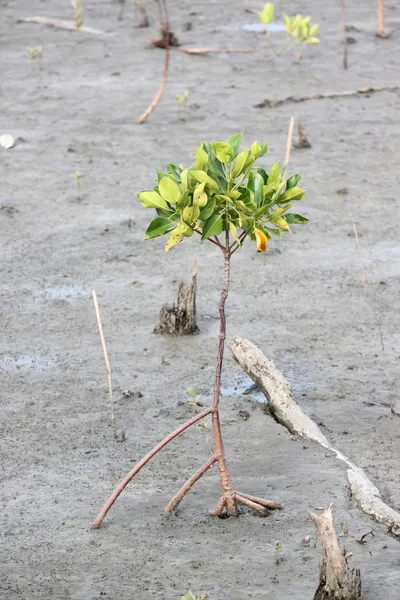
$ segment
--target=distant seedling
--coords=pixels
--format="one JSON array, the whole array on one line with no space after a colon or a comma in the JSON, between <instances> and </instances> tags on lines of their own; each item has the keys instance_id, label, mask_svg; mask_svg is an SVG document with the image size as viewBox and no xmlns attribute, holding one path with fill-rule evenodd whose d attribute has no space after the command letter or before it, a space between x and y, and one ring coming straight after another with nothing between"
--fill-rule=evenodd
<instances>
[{"instance_id":1,"label":"distant seedling","mask_svg":"<svg viewBox=\"0 0 400 600\"><path fill-rule=\"evenodd\" d=\"M208 597L207 593L199 596L196 595L196 597L190 590L185 596L181 596L181 600L206 600Z\"/></svg>"},{"instance_id":2,"label":"distant seedling","mask_svg":"<svg viewBox=\"0 0 400 600\"><path fill-rule=\"evenodd\" d=\"M311 16L303 17L300 13L293 17L283 14L283 19L287 36L287 40L285 45L282 50L275 53L277 55L292 51L296 45L311 44L318 44L320 41L318 37L319 31L319 25L317 24L311 25ZM275 8L273 3L266 3L263 9L259 14L259 18L261 23L266 26L268 39L270 35L270 31L269 27L274 18Z\"/></svg>"},{"instance_id":3,"label":"distant seedling","mask_svg":"<svg viewBox=\"0 0 400 600\"><path fill-rule=\"evenodd\" d=\"M84 176L78 169L76 172L75 170L74 176L76 183L77 198L78 200L80 199L81 191L81 181Z\"/></svg>"},{"instance_id":4,"label":"distant seedling","mask_svg":"<svg viewBox=\"0 0 400 600\"><path fill-rule=\"evenodd\" d=\"M180 96L176 96L176 100L179 106L184 107L186 106L187 101L189 93L187 90Z\"/></svg>"},{"instance_id":5,"label":"distant seedling","mask_svg":"<svg viewBox=\"0 0 400 600\"><path fill-rule=\"evenodd\" d=\"M35 47L29 47L28 50L28 55L31 60L36 60L37 58L40 62L43 56L43 50L42 46L37 46Z\"/></svg>"},{"instance_id":6,"label":"distant seedling","mask_svg":"<svg viewBox=\"0 0 400 600\"><path fill-rule=\"evenodd\" d=\"M83 26L83 16L82 5L81 0L71 0L74 13L74 17L76 28L79 29Z\"/></svg>"}]
</instances>

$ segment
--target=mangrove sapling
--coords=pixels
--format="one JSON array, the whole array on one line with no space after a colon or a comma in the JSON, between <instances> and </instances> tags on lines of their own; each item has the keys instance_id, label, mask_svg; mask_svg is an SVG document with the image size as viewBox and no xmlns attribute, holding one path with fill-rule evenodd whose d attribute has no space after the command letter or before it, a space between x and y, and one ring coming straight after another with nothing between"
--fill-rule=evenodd
<instances>
[{"instance_id":1,"label":"mangrove sapling","mask_svg":"<svg viewBox=\"0 0 400 600\"><path fill-rule=\"evenodd\" d=\"M293 17L283 14L283 19L287 37L285 45L279 50L272 53L270 58L274 58L281 55L292 51L297 45L312 44L318 44L320 41L318 37L319 31L319 24L312 25L310 16L303 17L300 13ZM275 12L274 4L269 2L264 5L263 10L258 15L261 23L266 26L266 36L269 41L270 37L270 25L273 20Z\"/></svg>"},{"instance_id":2,"label":"mangrove sapling","mask_svg":"<svg viewBox=\"0 0 400 600\"><path fill-rule=\"evenodd\" d=\"M74 176L76 183L77 200L80 200L81 194L81 181L84 176L78 169L76 172L75 170Z\"/></svg>"},{"instance_id":3,"label":"mangrove sapling","mask_svg":"<svg viewBox=\"0 0 400 600\"><path fill-rule=\"evenodd\" d=\"M201 468L186 482L165 509L171 512L190 489L215 462L219 471L222 494L215 511L215 516L238 516L238 504L243 504L266 516L269 508L281 508L273 502L234 490L229 474L223 444L219 410L222 371L226 333L225 303L228 296L232 256L241 248L245 239L249 238L255 242L258 251L265 252L272 235L278 236L290 230L290 224L300 224L308 222L306 218L296 213L289 212L295 202L300 201L306 192L297 185L302 176L296 174L286 179L286 164L282 169L278 161L267 172L261 167L255 165L256 161L267 153L268 144L252 143L251 148L239 152L244 136L235 133L225 142L201 143L195 154L196 161L192 167L184 169L170 163L164 172L157 171L157 183L153 189L140 192L138 196L143 206L156 211L156 217L150 222L145 235L146 240L169 234L165 249L166 253L184 240L196 234L204 241L208 241L221 252L224 263L224 281L219 304L220 326L213 397L211 406L202 410L156 445L128 474L111 495L94 522L94 527L99 527L111 506L128 483L153 456L173 439L192 425L211 415L214 448L213 454Z\"/></svg>"}]
</instances>

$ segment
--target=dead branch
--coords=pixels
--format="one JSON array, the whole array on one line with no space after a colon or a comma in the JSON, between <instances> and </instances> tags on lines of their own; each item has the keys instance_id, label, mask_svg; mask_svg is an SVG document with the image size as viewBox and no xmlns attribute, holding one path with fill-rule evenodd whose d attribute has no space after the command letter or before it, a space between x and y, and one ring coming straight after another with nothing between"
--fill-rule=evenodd
<instances>
[{"instance_id":1,"label":"dead branch","mask_svg":"<svg viewBox=\"0 0 400 600\"><path fill-rule=\"evenodd\" d=\"M319 585L313 600L362 600L360 570L351 569L348 564L346 556L346 551L341 552L339 542L334 529L332 506L331 506L320 516L310 512L309 515L315 524L319 535L324 552L324 558L320 566L320 580Z\"/></svg>"},{"instance_id":2,"label":"dead branch","mask_svg":"<svg viewBox=\"0 0 400 600\"><path fill-rule=\"evenodd\" d=\"M339 97L360 97L375 93L387 91L400 91L400 85L393 85L391 86L384 86L360 88L356 90L339 92L325 93L300 97L290 96L284 99L274 101L267 99L253 106L256 108L274 108L286 104L307 102L307 101L323 99L331 99Z\"/></svg>"},{"instance_id":3,"label":"dead branch","mask_svg":"<svg viewBox=\"0 0 400 600\"><path fill-rule=\"evenodd\" d=\"M81 27L77 28L75 21L63 20L39 16L33 16L31 17L23 18L17 20L17 23L33 23L66 30L76 31L98 35L107 35L106 32L98 29L82 25Z\"/></svg>"},{"instance_id":4,"label":"dead branch","mask_svg":"<svg viewBox=\"0 0 400 600\"><path fill-rule=\"evenodd\" d=\"M311 418L304 414L294 397L291 387L283 376L278 370L272 360L265 356L257 347L247 340L236 338L228 345L235 359L258 386L268 399L268 405L273 416L292 433L318 443L323 447L333 452L340 461L345 463L347 470L347 475L350 486L352 497L365 513L369 514L379 522L385 524L395 536L400 536L400 513L396 511L383 502L380 492L376 486L371 482L362 469L358 467L339 451L333 447L317 425Z\"/></svg>"}]
</instances>

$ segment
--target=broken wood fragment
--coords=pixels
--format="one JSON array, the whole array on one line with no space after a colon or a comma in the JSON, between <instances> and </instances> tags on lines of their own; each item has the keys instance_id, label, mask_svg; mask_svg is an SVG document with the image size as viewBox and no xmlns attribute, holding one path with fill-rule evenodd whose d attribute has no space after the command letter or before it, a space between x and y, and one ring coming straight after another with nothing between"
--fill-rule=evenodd
<instances>
[{"instance_id":1,"label":"broken wood fragment","mask_svg":"<svg viewBox=\"0 0 400 600\"><path fill-rule=\"evenodd\" d=\"M315 524L319 535L324 552L324 558L320 565L320 578L319 585L313 600L362 600L360 570L350 568L348 564L348 556L345 549L341 551L339 543L334 527L332 506L331 506L320 516L310 512L309 515Z\"/></svg>"},{"instance_id":2,"label":"broken wood fragment","mask_svg":"<svg viewBox=\"0 0 400 600\"><path fill-rule=\"evenodd\" d=\"M192 335L199 332L196 321L196 304L197 282L197 263L195 263L192 273L192 281L188 287L183 281L179 284L177 303L172 305L164 304L161 309L159 318L159 322L154 331L156 333L167 335Z\"/></svg>"},{"instance_id":3,"label":"broken wood fragment","mask_svg":"<svg viewBox=\"0 0 400 600\"><path fill-rule=\"evenodd\" d=\"M299 121L298 124L298 140L294 145L296 149L302 149L311 148L311 144L305 134L303 123Z\"/></svg>"},{"instance_id":4,"label":"broken wood fragment","mask_svg":"<svg viewBox=\"0 0 400 600\"><path fill-rule=\"evenodd\" d=\"M77 27L75 21L64 20L44 17L40 16L32 16L34 17L29 17L18 19L16 23L31 23L40 24L56 28L93 34L96 35L104 35L107 33L101 30L83 25L81 27Z\"/></svg>"}]
</instances>

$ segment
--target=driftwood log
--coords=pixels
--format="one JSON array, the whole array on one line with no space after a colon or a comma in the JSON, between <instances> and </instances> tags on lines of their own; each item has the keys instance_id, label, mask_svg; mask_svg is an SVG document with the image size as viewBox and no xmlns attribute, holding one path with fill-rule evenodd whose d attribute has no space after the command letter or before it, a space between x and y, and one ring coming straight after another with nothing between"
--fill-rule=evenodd
<instances>
[{"instance_id":1,"label":"driftwood log","mask_svg":"<svg viewBox=\"0 0 400 600\"><path fill-rule=\"evenodd\" d=\"M196 304L197 282L197 263L195 263L192 272L192 281L188 287L184 282L179 283L177 303L172 305L164 304L161 309L159 317L159 324L154 328L155 333L167 335L192 335L199 332L196 321Z\"/></svg>"},{"instance_id":2,"label":"driftwood log","mask_svg":"<svg viewBox=\"0 0 400 600\"><path fill-rule=\"evenodd\" d=\"M320 516L310 513L310 517L315 523L324 552L324 558L320 564L320 578L319 585L313 600L362 600L360 571L349 567L345 548L341 551L338 539L334 529L332 506L331 506Z\"/></svg>"},{"instance_id":3,"label":"driftwood log","mask_svg":"<svg viewBox=\"0 0 400 600\"><path fill-rule=\"evenodd\" d=\"M277 421L283 425L292 433L318 443L323 447L333 452L339 460L345 463L352 497L365 513L369 514L379 522L385 524L390 532L396 536L400 536L400 513L396 511L383 502L379 489L372 483L362 469L353 464L346 456L332 446L315 422L303 412L295 399L290 385L279 371L272 360L268 358L253 344L247 340L235 338L229 345L234 358L259 387L268 400L268 405L271 413Z\"/></svg>"}]
</instances>

